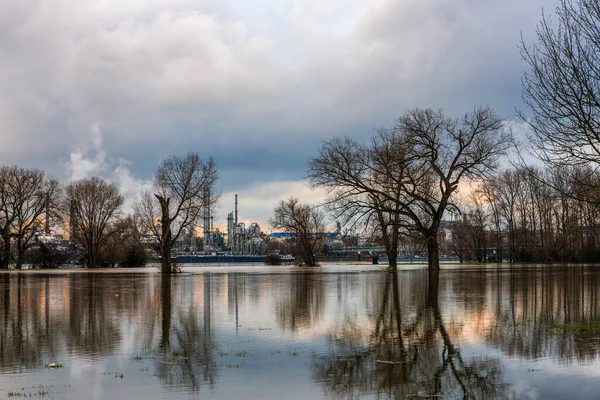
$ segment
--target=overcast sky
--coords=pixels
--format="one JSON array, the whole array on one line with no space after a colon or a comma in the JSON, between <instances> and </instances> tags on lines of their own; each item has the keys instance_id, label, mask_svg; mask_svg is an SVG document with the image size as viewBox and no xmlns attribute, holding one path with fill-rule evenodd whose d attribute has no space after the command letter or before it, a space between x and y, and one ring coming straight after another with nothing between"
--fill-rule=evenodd
<instances>
[{"instance_id":1,"label":"overcast sky","mask_svg":"<svg viewBox=\"0 0 600 400\"><path fill-rule=\"evenodd\" d=\"M224 193L216 219L222 222L233 208L233 193L240 193L240 219L264 224L277 201L292 194L307 202L319 200L302 182L308 157L315 154L321 141L338 134L367 139L375 126L389 126L401 113L414 106L440 108L457 117L479 103L492 106L505 120L516 122L514 107L520 107L520 79L525 69L517 48L521 33L531 41L543 7L552 12L557 1L526 0L173 0L2 0L0 15L0 163L42 168L64 181L97 175L117 183L129 202L148 185L161 157L185 154L189 149L215 158L222 176L217 187Z\"/></svg>"}]
</instances>

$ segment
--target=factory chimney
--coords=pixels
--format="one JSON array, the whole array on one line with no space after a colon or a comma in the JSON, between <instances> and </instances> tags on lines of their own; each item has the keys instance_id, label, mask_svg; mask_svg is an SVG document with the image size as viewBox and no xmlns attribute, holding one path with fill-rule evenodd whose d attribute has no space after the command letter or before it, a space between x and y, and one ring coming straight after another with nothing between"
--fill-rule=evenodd
<instances>
[{"instance_id":1,"label":"factory chimney","mask_svg":"<svg viewBox=\"0 0 600 400\"><path fill-rule=\"evenodd\" d=\"M235 194L235 214L234 219L235 217L234 223L236 227L238 224L238 196L239 195Z\"/></svg>"}]
</instances>

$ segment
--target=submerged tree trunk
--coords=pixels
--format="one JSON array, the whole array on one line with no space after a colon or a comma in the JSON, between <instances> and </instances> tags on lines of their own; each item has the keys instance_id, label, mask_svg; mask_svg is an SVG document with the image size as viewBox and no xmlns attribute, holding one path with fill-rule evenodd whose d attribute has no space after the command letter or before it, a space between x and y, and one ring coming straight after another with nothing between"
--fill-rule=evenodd
<instances>
[{"instance_id":1,"label":"submerged tree trunk","mask_svg":"<svg viewBox=\"0 0 600 400\"><path fill-rule=\"evenodd\" d=\"M161 350L168 350L170 346L171 312L172 307L171 278L169 275L162 277L161 286L161 305L162 309L161 316L161 335L160 346Z\"/></svg>"},{"instance_id":2,"label":"submerged tree trunk","mask_svg":"<svg viewBox=\"0 0 600 400\"><path fill-rule=\"evenodd\" d=\"M302 256L304 260L306 266L312 267L317 266L317 264L315 256L313 252L313 247L308 237L304 237L301 241L301 246Z\"/></svg>"},{"instance_id":3,"label":"submerged tree trunk","mask_svg":"<svg viewBox=\"0 0 600 400\"><path fill-rule=\"evenodd\" d=\"M439 261L439 247L438 242L437 235L434 234L427 237L428 261L428 268L431 270L439 270L440 266Z\"/></svg>"},{"instance_id":4,"label":"submerged tree trunk","mask_svg":"<svg viewBox=\"0 0 600 400\"><path fill-rule=\"evenodd\" d=\"M386 251L388 258L388 269L393 271L397 270L397 263L398 251L397 244L396 246L392 246L388 249L386 249Z\"/></svg>"},{"instance_id":5,"label":"submerged tree trunk","mask_svg":"<svg viewBox=\"0 0 600 400\"><path fill-rule=\"evenodd\" d=\"M438 310L439 308L438 301L439 293L438 295L439 285L439 269L430 269L428 275L428 307Z\"/></svg>"},{"instance_id":6,"label":"submerged tree trunk","mask_svg":"<svg viewBox=\"0 0 600 400\"><path fill-rule=\"evenodd\" d=\"M169 212L169 205L170 199L155 195L159 201L161 208L161 239L160 244L161 266L161 272L164 274L168 274L172 273L171 253L173 242L172 238L171 223Z\"/></svg>"}]
</instances>

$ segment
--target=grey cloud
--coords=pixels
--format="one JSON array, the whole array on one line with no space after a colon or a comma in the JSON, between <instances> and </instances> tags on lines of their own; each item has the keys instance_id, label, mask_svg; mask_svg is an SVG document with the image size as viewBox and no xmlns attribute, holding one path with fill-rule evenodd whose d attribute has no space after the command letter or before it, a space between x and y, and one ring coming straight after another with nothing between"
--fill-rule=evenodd
<instances>
[{"instance_id":1,"label":"grey cloud","mask_svg":"<svg viewBox=\"0 0 600 400\"><path fill-rule=\"evenodd\" d=\"M68 178L64 166L78 147L91 145L90 127L102 126L106 171L115 171L121 159L128 161L127 170L139 180L149 180L160 158L194 149L206 156L213 155L221 167L223 190L244 189L261 182L302 179L306 158L314 153L323 138L345 133L358 138L369 136L376 125L390 125L407 107L444 107L449 114L460 114L478 103L490 104L506 119L514 119L514 107L520 105L520 77L524 68L516 48L522 30L531 37L544 1L409 0L341 1L269 1L257 2L170 0L84 2L72 0L9 1L0 11L0 130L3 139L0 154L5 163L33 164Z\"/></svg>"}]
</instances>

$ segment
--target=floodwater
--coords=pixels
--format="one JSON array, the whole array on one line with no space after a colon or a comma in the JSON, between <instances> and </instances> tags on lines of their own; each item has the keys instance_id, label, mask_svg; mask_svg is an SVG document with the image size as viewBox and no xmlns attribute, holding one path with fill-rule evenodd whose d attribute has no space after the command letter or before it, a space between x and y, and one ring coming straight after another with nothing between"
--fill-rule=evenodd
<instances>
[{"instance_id":1,"label":"floodwater","mask_svg":"<svg viewBox=\"0 0 600 400\"><path fill-rule=\"evenodd\" d=\"M375 266L333 264L310 270L292 267L232 266L186 268L183 274L162 278L154 269L101 271L29 271L0 273L0 399L24 397L58 399L167 399L212 398L216 399L413 398L535 399L598 398L600 391L600 266L538 266L470 267L448 266L435 275L419 266L406 266L395 275Z\"/></svg>"}]
</instances>

